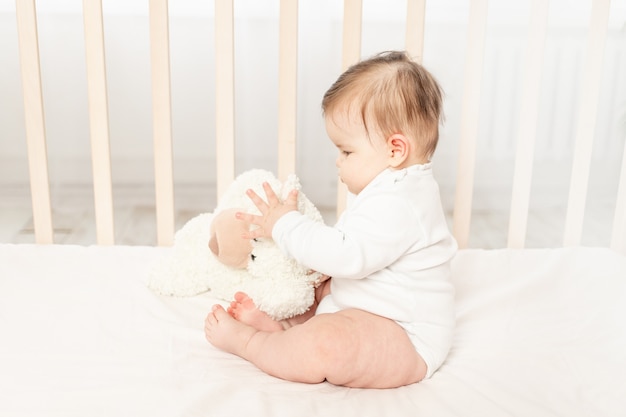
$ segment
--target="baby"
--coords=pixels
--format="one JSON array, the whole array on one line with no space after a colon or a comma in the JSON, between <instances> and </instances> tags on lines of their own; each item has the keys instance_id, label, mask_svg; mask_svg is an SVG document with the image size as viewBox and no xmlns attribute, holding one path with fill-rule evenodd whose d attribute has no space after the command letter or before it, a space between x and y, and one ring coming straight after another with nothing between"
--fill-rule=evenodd
<instances>
[{"instance_id":1,"label":"baby","mask_svg":"<svg viewBox=\"0 0 626 417\"><path fill-rule=\"evenodd\" d=\"M453 288L449 280L450 262L457 250L456 243L448 230L430 160L436 148L442 107L442 94L436 80L422 67L402 52L386 52L356 64L343 73L325 94L322 103L327 133L339 153L336 163L340 178L354 198L334 227L315 222L298 212L296 207L297 191L281 202L268 185L264 184L265 200L250 190L248 195L260 211L260 215L237 213L236 217L259 227L244 234L243 238L273 238L279 247L302 264L331 278L320 284L316 291L316 302L305 315L277 323L259 310L246 294L237 293L227 312L221 305L215 305L205 320L205 337L214 345L248 360L267 373L287 380L312 383L324 382L351 387L389 388L415 383L432 375L445 360L451 344L455 320Z\"/></svg>"}]
</instances>

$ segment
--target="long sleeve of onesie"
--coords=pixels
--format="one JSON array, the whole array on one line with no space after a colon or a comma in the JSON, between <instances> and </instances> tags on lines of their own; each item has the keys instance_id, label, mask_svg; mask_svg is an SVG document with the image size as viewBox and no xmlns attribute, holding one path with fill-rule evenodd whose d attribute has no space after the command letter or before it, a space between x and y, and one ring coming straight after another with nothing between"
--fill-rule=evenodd
<instances>
[{"instance_id":1,"label":"long sleeve of onesie","mask_svg":"<svg viewBox=\"0 0 626 417\"><path fill-rule=\"evenodd\" d=\"M413 245L421 232L421 226L411 208L402 200L389 194L383 195L378 194L355 200L353 208L345 213L334 228L314 221L298 212L291 212L281 218L273 228L273 238L281 249L302 264L312 269L337 278L362 278L391 264Z\"/></svg>"}]
</instances>

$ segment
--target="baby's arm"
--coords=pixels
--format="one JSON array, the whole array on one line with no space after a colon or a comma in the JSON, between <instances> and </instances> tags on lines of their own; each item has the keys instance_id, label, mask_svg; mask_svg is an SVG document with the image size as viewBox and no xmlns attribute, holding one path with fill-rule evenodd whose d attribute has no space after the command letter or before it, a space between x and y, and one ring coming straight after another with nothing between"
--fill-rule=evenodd
<instances>
[{"instance_id":1,"label":"baby's arm","mask_svg":"<svg viewBox=\"0 0 626 417\"><path fill-rule=\"evenodd\" d=\"M272 231L276 222L285 214L291 211L297 211L297 197L298 193L295 189L290 192L284 202L281 202L268 183L264 181L263 188L267 197L267 203L251 189L246 192L248 196L259 210L262 215L256 215L240 212L236 212L236 218L258 226L258 228L251 230L243 235L244 238L251 239L262 237L272 237Z\"/></svg>"},{"instance_id":2,"label":"baby's arm","mask_svg":"<svg viewBox=\"0 0 626 417\"><path fill-rule=\"evenodd\" d=\"M287 213L274 225L272 237L278 246L286 253L300 263L312 269L336 278L360 279L391 264L400 258L409 248L414 247L423 235L421 222L416 219L411 207L395 201L392 195L368 197L367 201L360 199L358 208L353 205L343 216L336 227L324 225L296 212Z\"/></svg>"}]
</instances>

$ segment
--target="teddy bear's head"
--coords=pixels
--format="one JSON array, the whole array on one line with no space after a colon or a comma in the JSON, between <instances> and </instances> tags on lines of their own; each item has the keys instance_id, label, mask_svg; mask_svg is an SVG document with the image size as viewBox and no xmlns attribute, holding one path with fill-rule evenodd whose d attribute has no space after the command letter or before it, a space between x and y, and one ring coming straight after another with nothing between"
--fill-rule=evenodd
<instances>
[{"instance_id":1,"label":"teddy bear's head","mask_svg":"<svg viewBox=\"0 0 626 417\"><path fill-rule=\"evenodd\" d=\"M293 174L284 182L279 181L271 172L263 170L251 170L240 174L224 193L213 213L204 213L190 220L176 233L173 251L155 267L147 285L158 293L179 296L189 296L208 291L214 297L230 302L237 291L246 292L254 301L258 308L277 320L291 317L306 312L314 300L314 286L320 277L319 273L311 271L282 252L271 238L248 240L241 236L251 225L235 218L235 212L240 211L258 214L258 210L244 192L251 188L260 195L264 195L262 184L267 181L279 197L285 199L291 190L301 188L297 177ZM298 210L315 221L324 221L317 209L301 191L298 195Z\"/></svg>"}]
</instances>

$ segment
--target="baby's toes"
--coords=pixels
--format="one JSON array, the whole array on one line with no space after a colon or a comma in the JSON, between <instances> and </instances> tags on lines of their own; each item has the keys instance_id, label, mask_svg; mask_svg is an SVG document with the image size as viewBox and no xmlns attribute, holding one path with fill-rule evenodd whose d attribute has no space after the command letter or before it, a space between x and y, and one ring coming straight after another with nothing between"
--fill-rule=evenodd
<instances>
[{"instance_id":1,"label":"baby's toes","mask_svg":"<svg viewBox=\"0 0 626 417\"><path fill-rule=\"evenodd\" d=\"M230 308L229 306L228 312L230 316L238 320L240 319L241 315L241 305L238 303L234 303L230 305L232 306Z\"/></svg>"}]
</instances>

